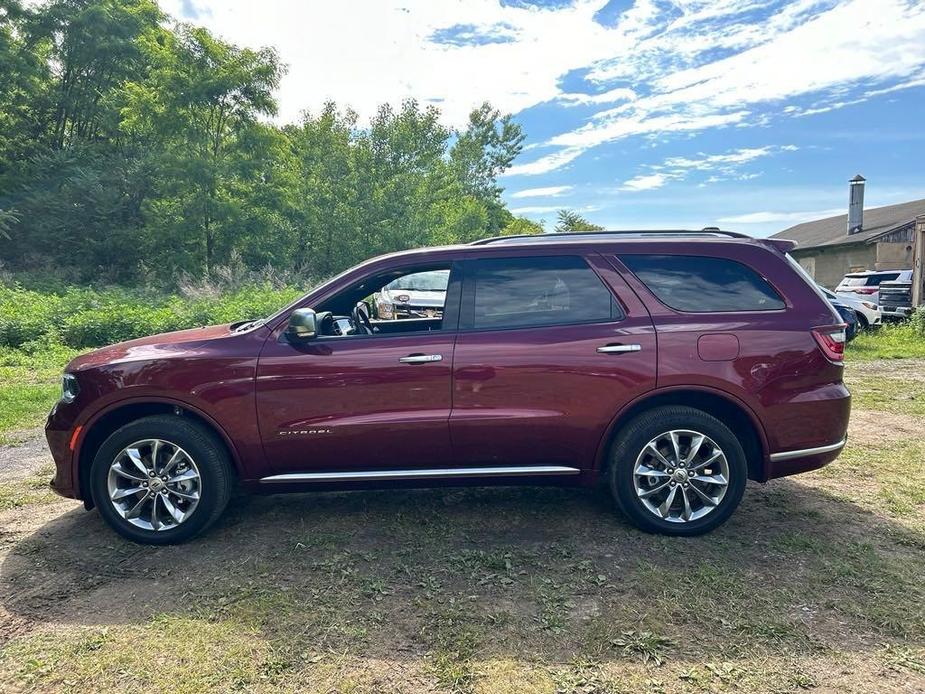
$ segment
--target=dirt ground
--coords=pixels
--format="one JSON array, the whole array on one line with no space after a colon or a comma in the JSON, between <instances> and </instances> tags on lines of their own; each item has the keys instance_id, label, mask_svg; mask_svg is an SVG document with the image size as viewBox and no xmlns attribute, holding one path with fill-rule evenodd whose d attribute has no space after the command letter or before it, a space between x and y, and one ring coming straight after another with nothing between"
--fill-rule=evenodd
<instances>
[{"instance_id":1,"label":"dirt ground","mask_svg":"<svg viewBox=\"0 0 925 694\"><path fill-rule=\"evenodd\" d=\"M914 488L921 483L924 416L885 409L854 409L845 456L824 471L763 485L750 484L741 507L726 526L706 537L682 540L645 535L631 528L600 493L546 488L508 488L327 493L237 499L212 531L184 546L155 548L129 544L107 529L96 512L86 513L78 502L50 498L0 511L0 690L143 689L170 685L176 691L224 690L597 692L622 691L925 691L925 499ZM0 450L0 483L20 483L50 462L39 430ZM850 365L849 381L925 380L925 362ZM897 471L871 471L888 454L918 467L908 494L894 495Z\"/></svg>"},{"instance_id":2,"label":"dirt ground","mask_svg":"<svg viewBox=\"0 0 925 694\"><path fill-rule=\"evenodd\" d=\"M16 432L10 437L18 443L14 446L6 446L0 445L0 482L24 479L34 474L41 468L51 463L51 459L42 429L38 429Z\"/></svg>"}]
</instances>

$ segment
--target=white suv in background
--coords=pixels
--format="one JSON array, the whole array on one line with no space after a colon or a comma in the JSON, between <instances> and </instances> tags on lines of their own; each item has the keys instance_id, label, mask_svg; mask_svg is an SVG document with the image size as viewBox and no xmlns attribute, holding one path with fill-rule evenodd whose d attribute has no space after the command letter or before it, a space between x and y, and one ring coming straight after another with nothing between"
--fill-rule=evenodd
<instances>
[{"instance_id":1,"label":"white suv in background","mask_svg":"<svg viewBox=\"0 0 925 694\"><path fill-rule=\"evenodd\" d=\"M449 275L449 270L435 270L415 273L400 277L386 285L375 295L374 300L377 318L384 320L416 318L430 318L441 317L446 298Z\"/></svg>"},{"instance_id":2,"label":"white suv in background","mask_svg":"<svg viewBox=\"0 0 925 694\"><path fill-rule=\"evenodd\" d=\"M836 294L825 288L820 286L820 290L824 293L827 298L836 300L854 310L858 316L859 330L865 330L878 327L882 324L882 314L879 305L862 295L851 293L844 293Z\"/></svg>"},{"instance_id":3,"label":"white suv in background","mask_svg":"<svg viewBox=\"0 0 925 694\"><path fill-rule=\"evenodd\" d=\"M835 289L836 294L843 295L855 295L879 305L879 286L881 282L896 280L903 271L899 270L891 270L887 271L868 271L847 273Z\"/></svg>"}]
</instances>

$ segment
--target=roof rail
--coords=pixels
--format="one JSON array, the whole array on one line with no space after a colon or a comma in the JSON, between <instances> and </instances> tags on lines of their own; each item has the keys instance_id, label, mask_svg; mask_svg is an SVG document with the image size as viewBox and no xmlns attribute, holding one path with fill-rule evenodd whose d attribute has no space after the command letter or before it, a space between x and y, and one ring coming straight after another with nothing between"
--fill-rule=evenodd
<instances>
[{"instance_id":1,"label":"roof rail","mask_svg":"<svg viewBox=\"0 0 925 694\"><path fill-rule=\"evenodd\" d=\"M624 238L643 238L664 237L673 238L696 237L720 237L750 239L749 235L721 230L716 227L707 227L701 230L633 230L556 232L489 237L472 242L468 245L484 245L525 241L542 242L577 241L592 238L607 240L612 240Z\"/></svg>"}]
</instances>

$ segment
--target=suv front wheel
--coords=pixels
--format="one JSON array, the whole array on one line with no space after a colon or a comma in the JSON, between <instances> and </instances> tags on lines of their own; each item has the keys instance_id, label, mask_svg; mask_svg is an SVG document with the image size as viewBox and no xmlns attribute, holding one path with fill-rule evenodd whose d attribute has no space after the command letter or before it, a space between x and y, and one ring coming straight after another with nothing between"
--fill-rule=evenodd
<instances>
[{"instance_id":1,"label":"suv front wheel","mask_svg":"<svg viewBox=\"0 0 925 694\"><path fill-rule=\"evenodd\" d=\"M130 423L117 430L102 444L94 459L90 479L94 502L106 522L127 539L146 544L169 544L185 541L203 530L216 520L226 506L232 491L232 475L227 453L213 433L197 423L174 415L157 415L143 418Z\"/></svg>"},{"instance_id":2,"label":"suv front wheel","mask_svg":"<svg viewBox=\"0 0 925 694\"><path fill-rule=\"evenodd\" d=\"M743 494L747 477L747 465L744 450L736 435L721 421L701 410L684 406L666 406L647 411L636 417L620 432L611 449L610 466L610 487L617 504L633 523L644 530L663 534L689 536L708 532L725 522L738 505Z\"/></svg>"}]
</instances>

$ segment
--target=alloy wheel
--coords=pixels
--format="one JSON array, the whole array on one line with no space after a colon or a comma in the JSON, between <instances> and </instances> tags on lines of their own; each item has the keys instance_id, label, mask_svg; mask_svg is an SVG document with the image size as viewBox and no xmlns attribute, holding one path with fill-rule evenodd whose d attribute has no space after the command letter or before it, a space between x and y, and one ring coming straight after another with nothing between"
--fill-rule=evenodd
<instances>
[{"instance_id":1,"label":"alloy wheel","mask_svg":"<svg viewBox=\"0 0 925 694\"><path fill-rule=\"evenodd\" d=\"M123 519L135 526L146 530L165 531L176 527L191 517L199 502L201 491L201 478L199 470L193 458L178 445L162 439L144 439L126 446L115 458L108 469L107 486L110 499L114 509Z\"/></svg>"},{"instance_id":2,"label":"alloy wheel","mask_svg":"<svg viewBox=\"0 0 925 694\"><path fill-rule=\"evenodd\" d=\"M663 520L675 523L686 523L705 517L718 507L726 493L729 483L729 466L725 453L714 440L702 433L690 430L671 430L656 436L647 443L637 457L633 471L633 485L638 498L646 509Z\"/></svg>"}]
</instances>

